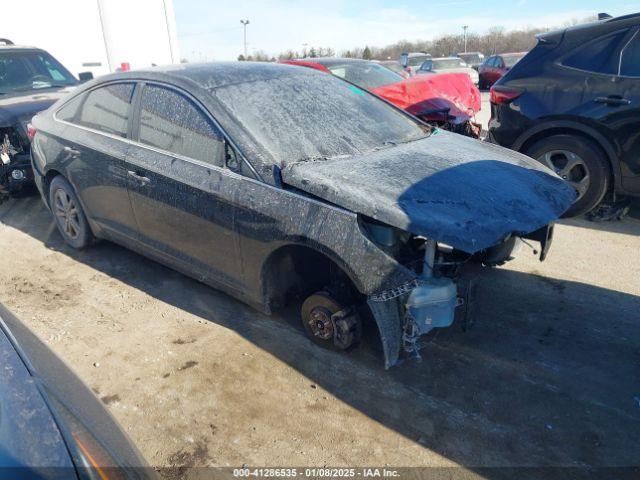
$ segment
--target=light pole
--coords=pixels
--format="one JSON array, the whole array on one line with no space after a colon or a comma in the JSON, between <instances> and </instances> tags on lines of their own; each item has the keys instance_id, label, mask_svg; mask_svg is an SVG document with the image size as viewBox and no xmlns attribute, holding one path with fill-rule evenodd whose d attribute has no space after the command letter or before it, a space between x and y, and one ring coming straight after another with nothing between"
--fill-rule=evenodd
<instances>
[{"instance_id":1,"label":"light pole","mask_svg":"<svg viewBox=\"0 0 640 480\"><path fill-rule=\"evenodd\" d=\"M463 28L464 36L464 53L468 52L467 51L467 32L468 26L466 25L461 28Z\"/></svg>"},{"instance_id":2,"label":"light pole","mask_svg":"<svg viewBox=\"0 0 640 480\"><path fill-rule=\"evenodd\" d=\"M248 55L247 50L247 25L250 23L248 19L241 19L239 22L243 24L244 32L244 55L246 61Z\"/></svg>"}]
</instances>

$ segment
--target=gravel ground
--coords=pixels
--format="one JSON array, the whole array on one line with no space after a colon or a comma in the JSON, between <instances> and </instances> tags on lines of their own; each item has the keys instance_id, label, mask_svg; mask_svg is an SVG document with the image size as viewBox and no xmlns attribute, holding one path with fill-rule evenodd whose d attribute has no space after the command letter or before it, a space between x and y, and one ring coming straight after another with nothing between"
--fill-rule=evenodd
<instances>
[{"instance_id":1,"label":"gravel ground","mask_svg":"<svg viewBox=\"0 0 640 480\"><path fill-rule=\"evenodd\" d=\"M460 466L462 476L491 478L480 467L523 466L636 466L640 457L640 220L630 217L621 222L596 224L574 219L558 226L550 258L541 264L530 250L522 250L515 262L483 273L475 328L465 333L455 326L440 333L423 352L423 361L385 371L375 353L367 347L345 356L318 349L305 339L293 310L269 318L227 296L113 244L103 242L82 253L66 248L38 196L28 195L0 204L0 298L81 376L108 407L153 466L251 465L288 466Z\"/></svg>"}]
</instances>

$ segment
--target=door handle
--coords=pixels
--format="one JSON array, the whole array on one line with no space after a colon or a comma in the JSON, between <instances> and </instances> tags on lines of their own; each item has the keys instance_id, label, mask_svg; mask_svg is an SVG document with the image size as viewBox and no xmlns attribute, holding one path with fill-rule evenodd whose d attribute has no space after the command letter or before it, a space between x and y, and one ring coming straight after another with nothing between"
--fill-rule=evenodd
<instances>
[{"instance_id":1,"label":"door handle","mask_svg":"<svg viewBox=\"0 0 640 480\"><path fill-rule=\"evenodd\" d=\"M613 106L629 105L632 102L629 100L621 97L615 96L610 96L608 97L597 97L594 101L598 103L601 103Z\"/></svg>"},{"instance_id":2,"label":"door handle","mask_svg":"<svg viewBox=\"0 0 640 480\"><path fill-rule=\"evenodd\" d=\"M69 154L73 156L78 156L82 153L80 151L72 148L68 146L64 146L63 149L64 152Z\"/></svg>"},{"instance_id":3,"label":"door handle","mask_svg":"<svg viewBox=\"0 0 640 480\"><path fill-rule=\"evenodd\" d=\"M134 171L128 170L127 172L128 176L134 179L142 185L147 185L150 183L150 179L142 174L138 173Z\"/></svg>"}]
</instances>

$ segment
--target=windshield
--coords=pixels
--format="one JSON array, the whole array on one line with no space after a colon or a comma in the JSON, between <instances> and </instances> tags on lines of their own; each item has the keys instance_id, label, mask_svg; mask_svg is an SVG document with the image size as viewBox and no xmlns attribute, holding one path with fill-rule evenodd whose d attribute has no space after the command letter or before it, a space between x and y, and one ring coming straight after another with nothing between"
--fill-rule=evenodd
<instances>
[{"instance_id":1,"label":"windshield","mask_svg":"<svg viewBox=\"0 0 640 480\"><path fill-rule=\"evenodd\" d=\"M517 55L509 55L503 56L504 63L506 67L511 67L515 65L524 55L523 54L519 54Z\"/></svg>"},{"instance_id":2,"label":"windshield","mask_svg":"<svg viewBox=\"0 0 640 480\"><path fill-rule=\"evenodd\" d=\"M484 55L477 53L463 53L458 56L468 64L478 64L483 62L484 60Z\"/></svg>"},{"instance_id":3,"label":"windshield","mask_svg":"<svg viewBox=\"0 0 640 480\"><path fill-rule=\"evenodd\" d=\"M370 89L374 89L386 85L403 81L404 79L398 74L376 63L361 63L349 63L341 65L329 66L328 69L334 75L357 85L363 88Z\"/></svg>"},{"instance_id":4,"label":"windshield","mask_svg":"<svg viewBox=\"0 0 640 480\"><path fill-rule=\"evenodd\" d=\"M0 53L0 94L41 89L45 88L69 86L77 84L76 79L56 60L46 52L38 51L5 51Z\"/></svg>"},{"instance_id":5,"label":"windshield","mask_svg":"<svg viewBox=\"0 0 640 480\"><path fill-rule=\"evenodd\" d=\"M448 58L444 59L433 59L432 70L442 70L458 68L463 67L467 67L467 65L462 59L458 58Z\"/></svg>"},{"instance_id":6,"label":"windshield","mask_svg":"<svg viewBox=\"0 0 640 480\"><path fill-rule=\"evenodd\" d=\"M431 58L430 55L424 55L410 56L408 59L408 66L413 67L422 65L425 61Z\"/></svg>"},{"instance_id":7,"label":"windshield","mask_svg":"<svg viewBox=\"0 0 640 480\"><path fill-rule=\"evenodd\" d=\"M262 80L226 85L211 90L212 95L219 100L224 108L255 141L272 155L280 166L295 162L317 160L335 157L356 155L427 137L430 129L361 89L323 73L308 71Z\"/></svg>"}]
</instances>

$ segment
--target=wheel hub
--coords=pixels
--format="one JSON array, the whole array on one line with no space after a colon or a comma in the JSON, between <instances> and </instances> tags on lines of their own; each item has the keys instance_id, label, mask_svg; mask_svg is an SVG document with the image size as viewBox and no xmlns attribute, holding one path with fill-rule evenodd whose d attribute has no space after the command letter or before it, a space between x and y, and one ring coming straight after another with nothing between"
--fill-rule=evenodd
<instances>
[{"instance_id":1,"label":"wheel hub","mask_svg":"<svg viewBox=\"0 0 640 480\"><path fill-rule=\"evenodd\" d=\"M311 310L309 318L309 325L314 335L324 340L328 340L333 338L334 327L331 318L331 312L324 307L318 306Z\"/></svg>"}]
</instances>

